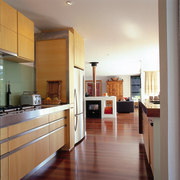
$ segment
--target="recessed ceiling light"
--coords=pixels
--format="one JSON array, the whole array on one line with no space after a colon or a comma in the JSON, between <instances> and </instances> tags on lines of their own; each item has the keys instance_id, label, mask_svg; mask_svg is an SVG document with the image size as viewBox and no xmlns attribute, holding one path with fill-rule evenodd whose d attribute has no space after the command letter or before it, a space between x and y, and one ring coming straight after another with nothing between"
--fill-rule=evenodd
<instances>
[{"instance_id":1,"label":"recessed ceiling light","mask_svg":"<svg viewBox=\"0 0 180 180\"><path fill-rule=\"evenodd\" d=\"M66 1L66 4L70 6L72 5L72 2L70 1Z\"/></svg>"}]
</instances>

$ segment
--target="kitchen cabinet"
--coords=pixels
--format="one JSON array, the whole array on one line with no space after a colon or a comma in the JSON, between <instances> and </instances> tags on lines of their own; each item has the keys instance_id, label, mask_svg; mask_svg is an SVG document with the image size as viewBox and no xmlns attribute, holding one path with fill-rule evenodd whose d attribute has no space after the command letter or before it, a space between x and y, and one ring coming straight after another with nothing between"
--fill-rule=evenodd
<instances>
[{"instance_id":1,"label":"kitchen cabinet","mask_svg":"<svg viewBox=\"0 0 180 180\"><path fill-rule=\"evenodd\" d=\"M9 151L8 148L9 150L8 146L8 142L3 142L5 143L0 144L0 155L2 155L8 152Z\"/></svg>"},{"instance_id":2,"label":"kitchen cabinet","mask_svg":"<svg viewBox=\"0 0 180 180\"><path fill-rule=\"evenodd\" d=\"M84 69L84 41L82 37L75 31L74 32L74 66L80 68L80 69Z\"/></svg>"},{"instance_id":3,"label":"kitchen cabinet","mask_svg":"<svg viewBox=\"0 0 180 180\"><path fill-rule=\"evenodd\" d=\"M68 112L66 111L62 111L58 113L53 113L49 115L49 119L50 123L49 128L50 133L49 137L50 141L50 154L52 154L62 147L66 144L66 127L66 121Z\"/></svg>"},{"instance_id":4,"label":"kitchen cabinet","mask_svg":"<svg viewBox=\"0 0 180 180\"><path fill-rule=\"evenodd\" d=\"M18 56L19 56L26 59L30 61L34 61L34 23L29 19L19 12L18 13Z\"/></svg>"},{"instance_id":5,"label":"kitchen cabinet","mask_svg":"<svg viewBox=\"0 0 180 180\"><path fill-rule=\"evenodd\" d=\"M50 141L50 154L56 153L55 152L66 144L66 127L61 127L63 128L59 128L54 131L52 133L51 132L49 137Z\"/></svg>"},{"instance_id":6,"label":"kitchen cabinet","mask_svg":"<svg viewBox=\"0 0 180 180\"><path fill-rule=\"evenodd\" d=\"M19 180L32 170L39 164L45 160L49 155L49 137L47 136L36 142L16 152L9 156L9 179Z\"/></svg>"},{"instance_id":7,"label":"kitchen cabinet","mask_svg":"<svg viewBox=\"0 0 180 180\"><path fill-rule=\"evenodd\" d=\"M1 158L0 159L1 163L0 178L3 180L18 180L22 178L41 163L58 150L67 144L67 123L69 116L69 109L57 111L57 109L54 111L50 111L50 112L38 117L11 125L0 129L0 137L3 141L0 145L0 154ZM33 112L29 112L31 117Z\"/></svg>"},{"instance_id":8,"label":"kitchen cabinet","mask_svg":"<svg viewBox=\"0 0 180 180\"><path fill-rule=\"evenodd\" d=\"M149 140L149 125L148 118L144 111L143 112L143 137L145 149L148 161L149 162L150 161L149 154L150 152L149 147L150 149Z\"/></svg>"},{"instance_id":9,"label":"kitchen cabinet","mask_svg":"<svg viewBox=\"0 0 180 180\"><path fill-rule=\"evenodd\" d=\"M0 159L0 179L3 180L9 180L9 159L7 156L6 158Z\"/></svg>"},{"instance_id":10,"label":"kitchen cabinet","mask_svg":"<svg viewBox=\"0 0 180 180\"><path fill-rule=\"evenodd\" d=\"M3 49L1 50L14 54L18 55L17 54L17 10L16 10L3 1L1 0L0 1L0 49Z\"/></svg>"},{"instance_id":11,"label":"kitchen cabinet","mask_svg":"<svg viewBox=\"0 0 180 180\"><path fill-rule=\"evenodd\" d=\"M160 138L159 131L159 122L160 112L158 114L157 111L160 111L160 107L159 105L154 105L148 101L143 101L145 102L139 102L139 133L143 135L144 144L147 158L150 166L153 173L154 177L159 177L159 173L160 163L159 165L160 159L159 161L160 155L160 151L159 136Z\"/></svg>"},{"instance_id":12,"label":"kitchen cabinet","mask_svg":"<svg viewBox=\"0 0 180 180\"><path fill-rule=\"evenodd\" d=\"M27 121L17 124L13 125L8 127L8 136L10 137L24 132L40 126L48 123L48 115L43 115L45 116L41 116L31 120L32 121Z\"/></svg>"},{"instance_id":13,"label":"kitchen cabinet","mask_svg":"<svg viewBox=\"0 0 180 180\"><path fill-rule=\"evenodd\" d=\"M5 128L1 128L0 131L0 140L6 139L8 136L8 128L6 126Z\"/></svg>"},{"instance_id":14,"label":"kitchen cabinet","mask_svg":"<svg viewBox=\"0 0 180 180\"><path fill-rule=\"evenodd\" d=\"M8 54L12 55L14 56L8 56L2 57L5 59L20 62L29 62L34 61L34 23L29 19L12 7L10 6L6 3L4 1L0 0L0 50Z\"/></svg>"},{"instance_id":15,"label":"kitchen cabinet","mask_svg":"<svg viewBox=\"0 0 180 180\"><path fill-rule=\"evenodd\" d=\"M67 113L66 111L59 111L61 112L51 113L49 116L49 122L52 122L59 119L65 118Z\"/></svg>"},{"instance_id":16,"label":"kitchen cabinet","mask_svg":"<svg viewBox=\"0 0 180 180\"><path fill-rule=\"evenodd\" d=\"M154 134L153 129L153 125L149 123L149 147L150 145L149 152L150 150L149 157L150 155L149 159L150 165L153 173L154 171L154 139L153 141Z\"/></svg>"},{"instance_id":17,"label":"kitchen cabinet","mask_svg":"<svg viewBox=\"0 0 180 180\"><path fill-rule=\"evenodd\" d=\"M123 100L123 80L118 80L120 81L107 81L107 92L109 96L116 96L117 98L117 102L120 98L120 100Z\"/></svg>"},{"instance_id":18,"label":"kitchen cabinet","mask_svg":"<svg viewBox=\"0 0 180 180\"><path fill-rule=\"evenodd\" d=\"M16 138L9 141L9 151L11 151L21 146L34 140L49 133L49 125L47 125L45 126L39 127L38 129L30 133L28 133L22 136L20 136Z\"/></svg>"},{"instance_id":19,"label":"kitchen cabinet","mask_svg":"<svg viewBox=\"0 0 180 180\"><path fill-rule=\"evenodd\" d=\"M68 29L43 31L35 35L36 37L36 83L37 91L41 94L42 98L47 98L47 81L52 80L57 80L62 82L61 101L63 103L68 103L72 106L70 112L74 107L74 75L75 57L80 57L84 63L83 53L84 55L84 45L82 42L78 49L78 39L80 39L79 35L76 34L75 30L71 28ZM67 149L72 149L74 146L74 114L69 113L68 117L67 126ZM80 65L75 64L80 68L83 69L83 63ZM79 38L74 37L77 35Z\"/></svg>"}]
</instances>

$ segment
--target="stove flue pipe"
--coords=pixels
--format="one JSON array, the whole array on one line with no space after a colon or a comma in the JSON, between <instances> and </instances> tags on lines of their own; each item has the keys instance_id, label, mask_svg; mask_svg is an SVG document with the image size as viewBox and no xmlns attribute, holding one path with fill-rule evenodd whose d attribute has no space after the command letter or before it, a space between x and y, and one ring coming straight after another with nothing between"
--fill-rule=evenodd
<instances>
[{"instance_id":1,"label":"stove flue pipe","mask_svg":"<svg viewBox=\"0 0 180 180\"><path fill-rule=\"evenodd\" d=\"M93 69L93 96L96 96L96 67L98 63L99 62L90 62L91 65Z\"/></svg>"}]
</instances>

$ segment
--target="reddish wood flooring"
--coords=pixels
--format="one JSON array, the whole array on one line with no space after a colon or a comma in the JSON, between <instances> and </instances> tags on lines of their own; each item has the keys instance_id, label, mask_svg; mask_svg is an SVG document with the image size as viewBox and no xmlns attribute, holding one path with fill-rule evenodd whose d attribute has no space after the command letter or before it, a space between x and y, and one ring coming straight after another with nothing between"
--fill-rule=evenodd
<instances>
[{"instance_id":1,"label":"reddish wood flooring","mask_svg":"<svg viewBox=\"0 0 180 180\"><path fill-rule=\"evenodd\" d=\"M39 170L32 176L28 179L35 180L102 180L152 180L153 178L151 171L146 159L142 137L138 133L138 126L137 111L134 113L127 113L118 114L117 120L111 119L87 119L87 135L85 139L78 145L75 148L72 152L64 152L60 153Z\"/></svg>"}]
</instances>

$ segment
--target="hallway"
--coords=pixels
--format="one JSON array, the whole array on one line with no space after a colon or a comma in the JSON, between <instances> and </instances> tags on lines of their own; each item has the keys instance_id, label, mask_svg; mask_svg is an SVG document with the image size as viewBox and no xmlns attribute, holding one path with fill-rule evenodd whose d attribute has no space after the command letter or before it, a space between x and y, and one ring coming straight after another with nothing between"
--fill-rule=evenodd
<instances>
[{"instance_id":1,"label":"hallway","mask_svg":"<svg viewBox=\"0 0 180 180\"><path fill-rule=\"evenodd\" d=\"M145 155L143 142L141 137L138 133L138 113L136 110L135 113L127 113L118 114L117 120L111 119L87 119L87 135L85 139L78 145L75 148L72 152L66 152L60 153L54 158L50 161L32 176L28 179L45 180L70 180L137 180L153 180L152 174Z\"/></svg>"}]
</instances>

